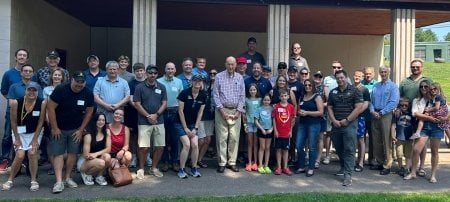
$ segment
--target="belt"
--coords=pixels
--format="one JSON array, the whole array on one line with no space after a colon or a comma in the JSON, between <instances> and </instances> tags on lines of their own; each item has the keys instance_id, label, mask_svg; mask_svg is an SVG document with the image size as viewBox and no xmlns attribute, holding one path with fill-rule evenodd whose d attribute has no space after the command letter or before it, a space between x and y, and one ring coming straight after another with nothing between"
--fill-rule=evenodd
<instances>
[{"instance_id":1,"label":"belt","mask_svg":"<svg viewBox=\"0 0 450 202\"><path fill-rule=\"evenodd\" d=\"M229 109L237 109L237 107L231 106L224 106L224 108Z\"/></svg>"}]
</instances>

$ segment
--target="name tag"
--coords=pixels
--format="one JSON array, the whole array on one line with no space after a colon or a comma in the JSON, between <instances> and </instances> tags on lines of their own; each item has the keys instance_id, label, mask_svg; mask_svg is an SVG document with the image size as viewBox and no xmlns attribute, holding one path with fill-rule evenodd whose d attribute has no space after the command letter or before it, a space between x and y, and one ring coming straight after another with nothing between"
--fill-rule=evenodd
<instances>
[{"instance_id":1,"label":"name tag","mask_svg":"<svg viewBox=\"0 0 450 202\"><path fill-rule=\"evenodd\" d=\"M78 100L77 103L77 105L82 106L84 106L85 102L84 100Z\"/></svg>"},{"instance_id":2,"label":"name tag","mask_svg":"<svg viewBox=\"0 0 450 202\"><path fill-rule=\"evenodd\" d=\"M170 88L173 90L171 91L177 92L179 90L177 89L179 88L175 87Z\"/></svg>"},{"instance_id":3,"label":"name tag","mask_svg":"<svg viewBox=\"0 0 450 202\"><path fill-rule=\"evenodd\" d=\"M32 114L32 116L39 116L40 115L40 111L33 111Z\"/></svg>"},{"instance_id":4,"label":"name tag","mask_svg":"<svg viewBox=\"0 0 450 202\"><path fill-rule=\"evenodd\" d=\"M283 108L278 108L278 112L284 112L287 111Z\"/></svg>"},{"instance_id":5,"label":"name tag","mask_svg":"<svg viewBox=\"0 0 450 202\"><path fill-rule=\"evenodd\" d=\"M303 105L304 104L303 100L302 103L301 101L299 105Z\"/></svg>"},{"instance_id":6,"label":"name tag","mask_svg":"<svg viewBox=\"0 0 450 202\"><path fill-rule=\"evenodd\" d=\"M155 93L160 94L161 94L161 90L159 89L155 89Z\"/></svg>"},{"instance_id":7,"label":"name tag","mask_svg":"<svg viewBox=\"0 0 450 202\"><path fill-rule=\"evenodd\" d=\"M304 63L303 65L303 62L298 62L298 66L303 67Z\"/></svg>"},{"instance_id":8,"label":"name tag","mask_svg":"<svg viewBox=\"0 0 450 202\"><path fill-rule=\"evenodd\" d=\"M248 64L253 62L252 61L251 59L247 59L247 62Z\"/></svg>"},{"instance_id":9,"label":"name tag","mask_svg":"<svg viewBox=\"0 0 450 202\"><path fill-rule=\"evenodd\" d=\"M18 133L26 133L26 126L18 126L17 129Z\"/></svg>"},{"instance_id":10,"label":"name tag","mask_svg":"<svg viewBox=\"0 0 450 202\"><path fill-rule=\"evenodd\" d=\"M296 86L292 86L294 87L291 87L292 92L293 91L297 91L297 87Z\"/></svg>"}]
</instances>

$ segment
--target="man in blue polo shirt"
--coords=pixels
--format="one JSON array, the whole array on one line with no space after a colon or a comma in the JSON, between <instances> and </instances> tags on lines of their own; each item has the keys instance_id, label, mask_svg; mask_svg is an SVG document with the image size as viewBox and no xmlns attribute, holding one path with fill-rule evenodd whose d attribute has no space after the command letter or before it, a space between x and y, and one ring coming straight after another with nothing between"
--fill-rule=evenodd
<instances>
[{"instance_id":1,"label":"man in blue polo shirt","mask_svg":"<svg viewBox=\"0 0 450 202\"><path fill-rule=\"evenodd\" d=\"M272 88L272 85L269 80L263 77L262 76L262 67L261 63L257 62L253 64L252 76L247 78L244 80L245 84L246 92L248 91L249 85L253 83L256 84L258 92L259 92L261 96L263 96L269 93L269 92Z\"/></svg>"},{"instance_id":2,"label":"man in blue polo shirt","mask_svg":"<svg viewBox=\"0 0 450 202\"><path fill-rule=\"evenodd\" d=\"M91 55L87 57L87 61L88 67L83 73L85 74L86 78L86 86L89 90L93 91L95 84L99 77L102 77L106 76L106 72L103 70L99 68L99 58L95 55Z\"/></svg>"}]
</instances>

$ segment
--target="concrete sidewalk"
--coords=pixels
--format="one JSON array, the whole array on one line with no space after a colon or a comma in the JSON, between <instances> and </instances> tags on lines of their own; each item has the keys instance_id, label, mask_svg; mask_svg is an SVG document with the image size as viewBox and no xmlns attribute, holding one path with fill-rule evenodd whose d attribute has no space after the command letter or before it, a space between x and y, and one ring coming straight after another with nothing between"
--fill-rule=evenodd
<instances>
[{"instance_id":1,"label":"concrete sidewalk","mask_svg":"<svg viewBox=\"0 0 450 202\"><path fill-rule=\"evenodd\" d=\"M216 173L215 161L209 159L209 168L201 169L202 177L198 178L179 179L174 171L167 172L163 178L148 176L143 180L135 180L132 185L116 188L109 185L103 187L98 185L90 186L84 185L78 173L74 173L74 180L80 185L76 189L66 188L61 194L52 194L51 190L55 179L46 173L49 165L40 167L38 180L40 184L40 190L36 192L29 192L29 178L24 174L17 177L14 183L14 187L9 191L0 191L1 199L53 198L74 198L123 197L147 197L174 196L222 196L256 194L288 192L441 192L450 190L450 151L442 146L440 152L440 163L437 178L439 183L433 184L428 182L428 177L419 177L414 180L405 181L401 177L394 173L384 176L379 175L377 171L373 171L365 167L364 172L353 174L353 187L342 187L342 178L334 175L338 168L338 162L334 158L330 165L321 165L313 177L307 177L303 174L288 176L284 175L278 176L271 174L262 175L256 172L246 172L243 168L237 174L227 169L223 174ZM426 167L427 174L430 174L430 155L428 152ZM8 175L0 175L0 182L4 184Z\"/></svg>"}]
</instances>

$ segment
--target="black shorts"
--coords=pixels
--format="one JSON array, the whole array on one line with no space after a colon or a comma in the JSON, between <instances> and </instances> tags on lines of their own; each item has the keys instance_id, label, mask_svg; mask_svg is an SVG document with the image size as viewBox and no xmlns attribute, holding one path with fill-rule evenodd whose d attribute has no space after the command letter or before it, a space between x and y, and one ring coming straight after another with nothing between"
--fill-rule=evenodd
<instances>
[{"instance_id":1,"label":"black shorts","mask_svg":"<svg viewBox=\"0 0 450 202\"><path fill-rule=\"evenodd\" d=\"M258 129L257 133L257 137L260 138L270 139L273 138L273 130L271 134L263 135L261 131L261 130Z\"/></svg>"},{"instance_id":2,"label":"black shorts","mask_svg":"<svg viewBox=\"0 0 450 202\"><path fill-rule=\"evenodd\" d=\"M274 141L274 145L275 149L289 150L290 144L290 139L288 138L275 138Z\"/></svg>"}]
</instances>

